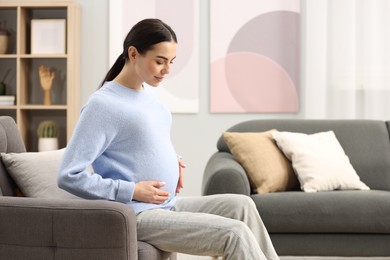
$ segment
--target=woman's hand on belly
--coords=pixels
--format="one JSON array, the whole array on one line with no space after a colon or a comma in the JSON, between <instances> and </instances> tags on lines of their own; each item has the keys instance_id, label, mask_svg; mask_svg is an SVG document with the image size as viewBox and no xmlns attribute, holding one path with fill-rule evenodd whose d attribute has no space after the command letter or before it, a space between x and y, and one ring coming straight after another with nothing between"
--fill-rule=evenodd
<instances>
[{"instance_id":1,"label":"woman's hand on belly","mask_svg":"<svg viewBox=\"0 0 390 260\"><path fill-rule=\"evenodd\" d=\"M165 186L165 182L153 181L142 181L135 184L135 188L133 198L133 200L149 203L156 204L161 204L165 202L169 197L170 193L164 190L160 189L161 187Z\"/></svg>"}]
</instances>

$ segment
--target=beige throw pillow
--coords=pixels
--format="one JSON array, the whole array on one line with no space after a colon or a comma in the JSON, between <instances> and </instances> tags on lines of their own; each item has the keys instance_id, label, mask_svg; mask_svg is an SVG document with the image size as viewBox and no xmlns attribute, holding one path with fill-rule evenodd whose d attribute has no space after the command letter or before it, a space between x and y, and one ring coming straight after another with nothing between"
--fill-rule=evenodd
<instances>
[{"instance_id":1,"label":"beige throw pillow","mask_svg":"<svg viewBox=\"0 0 390 260\"><path fill-rule=\"evenodd\" d=\"M253 191L259 193L264 193L291 190L298 187L298 182L296 176L295 176L290 162L278 148L272 138L271 132L277 131L275 130L264 132L258 132L254 133L250 132L227 132L223 133L223 137L231 152L234 158L242 165L246 172L251 183Z\"/></svg>"}]
</instances>

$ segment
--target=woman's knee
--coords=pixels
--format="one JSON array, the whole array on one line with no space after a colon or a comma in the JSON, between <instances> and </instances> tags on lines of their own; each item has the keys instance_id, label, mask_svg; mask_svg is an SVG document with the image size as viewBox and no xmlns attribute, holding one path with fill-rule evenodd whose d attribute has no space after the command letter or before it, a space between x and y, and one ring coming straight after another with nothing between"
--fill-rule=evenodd
<instances>
[{"instance_id":1,"label":"woman's knee","mask_svg":"<svg viewBox=\"0 0 390 260\"><path fill-rule=\"evenodd\" d=\"M231 214L233 214L229 217L236 219L246 222L248 222L250 218L254 218L255 216L257 219L258 212L255 204L252 199L248 196L244 195L237 195L239 194L232 196L227 198L227 201L229 201L229 206L232 210Z\"/></svg>"},{"instance_id":2,"label":"woman's knee","mask_svg":"<svg viewBox=\"0 0 390 260\"><path fill-rule=\"evenodd\" d=\"M253 200L249 196L238 194L232 194L232 196L227 199L229 201L230 205L236 209L241 209L239 208L246 209L256 209L256 206Z\"/></svg>"},{"instance_id":3,"label":"woman's knee","mask_svg":"<svg viewBox=\"0 0 390 260\"><path fill-rule=\"evenodd\" d=\"M239 194L235 194L235 198L234 199L237 204L245 205L246 206L250 205L253 206L254 204L254 203L251 197L250 197L246 195Z\"/></svg>"}]
</instances>

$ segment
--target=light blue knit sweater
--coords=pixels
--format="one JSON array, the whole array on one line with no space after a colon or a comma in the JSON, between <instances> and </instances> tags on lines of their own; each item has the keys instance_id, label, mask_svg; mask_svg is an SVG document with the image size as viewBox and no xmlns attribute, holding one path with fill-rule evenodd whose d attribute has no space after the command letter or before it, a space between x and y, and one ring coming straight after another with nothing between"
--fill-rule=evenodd
<instances>
[{"instance_id":1,"label":"light blue knit sweater","mask_svg":"<svg viewBox=\"0 0 390 260\"><path fill-rule=\"evenodd\" d=\"M171 142L170 132L172 120L171 114L168 110L159 100L148 86L140 91L130 89L114 82L106 82L104 86L91 95L86 105L82 108L79 120L67 147L58 174L58 186L63 189L80 197L88 199L102 199L122 202L131 205L137 213L149 209L158 207L168 209L174 206L175 200L175 192L178 180L179 167L176 153ZM165 186L161 188L171 193L169 200L161 205L137 202L132 200L135 182L150 180L165 182ZM90 173L87 169L89 165L93 165L94 173Z\"/></svg>"}]
</instances>

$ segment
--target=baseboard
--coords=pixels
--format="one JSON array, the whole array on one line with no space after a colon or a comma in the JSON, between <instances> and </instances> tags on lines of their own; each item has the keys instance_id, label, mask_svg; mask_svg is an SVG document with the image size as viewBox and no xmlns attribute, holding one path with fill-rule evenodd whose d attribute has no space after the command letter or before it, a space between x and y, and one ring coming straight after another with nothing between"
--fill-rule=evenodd
<instances>
[{"instance_id":1,"label":"baseboard","mask_svg":"<svg viewBox=\"0 0 390 260\"><path fill-rule=\"evenodd\" d=\"M310 256L311 257L307 256L308 257L302 256L282 256L281 255L280 260L390 260L390 256L388 257L326 257L316 256L318 257ZM182 254L178 254L178 260L210 260L214 259L212 257L200 256L193 256ZM222 260L221 256L218 260Z\"/></svg>"},{"instance_id":2,"label":"baseboard","mask_svg":"<svg viewBox=\"0 0 390 260\"><path fill-rule=\"evenodd\" d=\"M367 259L374 260L390 260L390 256L388 257L332 257L316 256L318 257L312 256L306 256L308 257L302 256L282 256L281 255L280 260L369 260Z\"/></svg>"}]
</instances>

